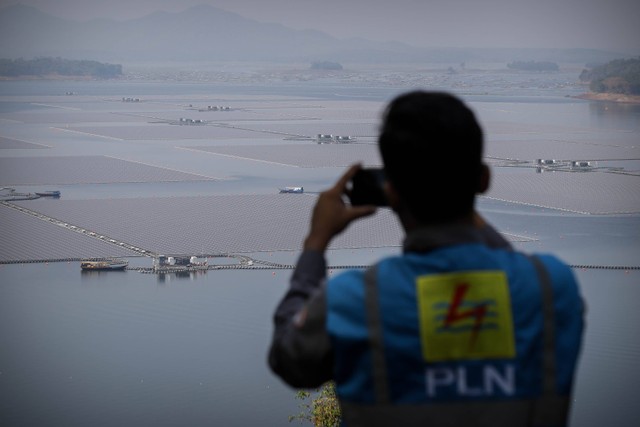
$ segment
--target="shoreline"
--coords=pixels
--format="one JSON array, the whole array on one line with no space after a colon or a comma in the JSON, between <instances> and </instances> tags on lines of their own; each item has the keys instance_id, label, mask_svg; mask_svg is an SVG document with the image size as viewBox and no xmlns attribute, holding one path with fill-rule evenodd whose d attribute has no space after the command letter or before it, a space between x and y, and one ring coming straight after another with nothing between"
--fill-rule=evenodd
<instances>
[{"instance_id":1,"label":"shoreline","mask_svg":"<svg viewBox=\"0 0 640 427\"><path fill-rule=\"evenodd\" d=\"M621 103L636 104L640 104L640 95L632 95L609 93L598 93L590 92L574 96L574 98L595 101L599 101Z\"/></svg>"}]
</instances>

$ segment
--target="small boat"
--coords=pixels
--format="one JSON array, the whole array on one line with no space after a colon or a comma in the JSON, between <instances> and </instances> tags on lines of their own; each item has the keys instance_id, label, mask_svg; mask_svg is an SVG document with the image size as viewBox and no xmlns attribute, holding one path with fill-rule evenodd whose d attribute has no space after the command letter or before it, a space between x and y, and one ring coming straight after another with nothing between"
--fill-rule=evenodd
<instances>
[{"instance_id":1,"label":"small boat","mask_svg":"<svg viewBox=\"0 0 640 427\"><path fill-rule=\"evenodd\" d=\"M109 270L124 270L128 265L128 261L122 260L114 260L108 259L110 260L86 261L81 261L81 269L86 271Z\"/></svg>"},{"instance_id":2,"label":"small boat","mask_svg":"<svg viewBox=\"0 0 640 427\"><path fill-rule=\"evenodd\" d=\"M304 192L303 187L285 187L280 189L280 193L302 193Z\"/></svg>"},{"instance_id":3,"label":"small boat","mask_svg":"<svg viewBox=\"0 0 640 427\"><path fill-rule=\"evenodd\" d=\"M42 197L60 197L60 191L56 190L51 190L53 191L36 192L35 194Z\"/></svg>"}]
</instances>

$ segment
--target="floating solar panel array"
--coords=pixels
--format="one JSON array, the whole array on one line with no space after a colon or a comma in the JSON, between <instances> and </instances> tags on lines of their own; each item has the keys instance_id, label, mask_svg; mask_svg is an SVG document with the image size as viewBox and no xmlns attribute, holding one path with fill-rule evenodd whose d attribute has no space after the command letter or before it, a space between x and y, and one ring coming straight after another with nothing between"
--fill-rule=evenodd
<instances>
[{"instance_id":1,"label":"floating solar panel array","mask_svg":"<svg viewBox=\"0 0 640 427\"><path fill-rule=\"evenodd\" d=\"M540 159L585 160L614 159L640 159L640 146L614 146L602 144L589 143L584 141L578 142L566 140L546 140L526 139L528 140L490 141L486 144L485 155L492 157L525 161L533 161Z\"/></svg>"},{"instance_id":2,"label":"floating solar panel array","mask_svg":"<svg viewBox=\"0 0 640 427\"><path fill-rule=\"evenodd\" d=\"M0 137L0 149L43 149L50 148L44 145L28 142L9 138Z\"/></svg>"},{"instance_id":3,"label":"floating solar panel array","mask_svg":"<svg viewBox=\"0 0 640 427\"><path fill-rule=\"evenodd\" d=\"M256 160L308 168L331 167L343 167L359 162L367 166L378 166L382 164L377 146L373 144L311 144L271 145L264 145L260 146L252 145L197 147L188 147L194 149L222 155Z\"/></svg>"},{"instance_id":4,"label":"floating solar panel array","mask_svg":"<svg viewBox=\"0 0 640 427\"><path fill-rule=\"evenodd\" d=\"M0 158L0 185L69 184L102 183L147 182L186 181L203 180L212 180L214 178L141 164L104 156L67 156L65 157L32 157Z\"/></svg>"},{"instance_id":5,"label":"floating solar panel array","mask_svg":"<svg viewBox=\"0 0 640 427\"><path fill-rule=\"evenodd\" d=\"M86 134L92 136L97 136L120 139L121 140L139 140L143 141L164 140L197 139L213 139L252 138L256 138L256 131L249 130L225 126L219 126L206 124L189 126L172 125L163 121L156 123L146 123L142 125L132 125L86 126L71 126L65 129Z\"/></svg>"},{"instance_id":6,"label":"floating solar panel array","mask_svg":"<svg viewBox=\"0 0 640 427\"><path fill-rule=\"evenodd\" d=\"M61 107L59 108L50 108L9 113L2 115L2 117L15 121L30 124L40 123L57 124L99 123L122 122L146 122L146 119L132 115L121 114L115 115L105 111L83 111L75 107Z\"/></svg>"},{"instance_id":7,"label":"floating solar panel array","mask_svg":"<svg viewBox=\"0 0 640 427\"><path fill-rule=\"evenodd\" d=\"M21 109L0 114L0 118L15 122L17 135L0 137L0 147L9 157L11 149L50 148L23 140L33 140L57 147L50 150L34 150L23 157L0 158L0 186L187 181L215 180L202 164L212 162L211 170L224 162L210 155L305 168L338 168L360 162L367 166L381 166L381 159L375 143L383 102L333 101L274 96L230 96L220 99L210 96L180 96L149 97L138 102L122 102L120 98L106 100L99 97L38 97L22 99ZM555 111L539 112L539 106L517 106L523 117L506 116L504 110L484 110L485 132L489 137L485 153L494 173L488 197L508 202L587 214L640 214L640 172L632 170L640 157L636 133L599 128L593 129L556 117ZM315 199L312 194L233 195L95 200L37 200L16 202L22 206L141 249L159 253L241 253L300 249ZM133 255L125 249L3 206L0 210L0 229L5 237L0 248L0 260L50 259ZM392 212L383 208L376 215L357 222L331 243L334 249L400 246L403 234ZM97 154L111 154L135 145L137 154L149 148L148 157L137 157L166 164L162 156L172 155L175 145L200 145L180 152L180 171L100 155L64 157L54 155L71 153L83 139L100 142L89 147ZM317 144L314 140L318 134L328 134L332 143L339 134L356 137L346 143ZM510 241L530 241L525 233L504 236ZM536 168L537 159L565 162L559 168L555 162ZM303 182L307 174L316 179L323 171L299 171ZM531 122L529 116L545 114L545 124ZM229 111L207 109L207 105L231 105ZM457 159L435 159L427 161L448 162L455 168ZM611 161L625 162L626 171L613 166ZM196 119L193 124L179 121L181 117ZM572 170L573 160L586 165ZM109 138L132 142L112 144ZM289 140L273 145L274 139ZM240 177L237 189L245 184ZM156 150L161 144L167 151ZM52 123L56 132L49 132Z\"/></svg>"},{"instance_id":8,"label":"floating solar panel array","mask_svg":"<svg viewBox=\"0 0 640 427\"><path fill-rule=\"evenodd\" d=\"M304 122L294 123L281 121L277 122L273 122L245 123L235 124L245 129L249 129L262 132L269 132L287 135L295 135L313 138L318 134L347 135L352 135L358 137L363 137L374 138L378 135L377 126L374 122L344 122L330 121Z\"/></svg>"},{"instance_id":9,"label":"floating solar panel array","mask_svg":"<svg viewBox=\"0 0 640 427\"><path fill-rule=\"evenodd\" d=\"M306 233L315 197L304 194L277 194L271 195L180 197L134 199L88 200L57 200L54 204L43 200L15 203L26 208L129 244L157 253L239 253L286 250L300 250L302 237ZM355 224L345 233L335 239L331 248L348 248L397 246L401 244L402 232L394 215L387 209L380 209L378 213ZM55 247L55 240L49 240L46 245Z\"/></svg>"},{"instance_id":10,"label":"floating solar panel array","mask_svg":"<svg viewBox=\"0 0 640 427\"><path fill-rule=\"evenodd\" d=\"M578 126L551 124L545 123L543 127L538 123L527 123L515 120L517 121L486 121L482 123L485 134L494 136L495 135L529 135L530 137L533 135L550 134L554 133L556 134L581 133L585 131L585 129Z\"/></svg>"},{"instance_id":11,"label":"floating solar panel array","mask_svg":"<svg viewBox=\"0 0 640 427\"><path fill-rule=\"evenodd\" d=\"M148 253L191 254L243 253L300 250L301 237L306 233L315 196L279 194L280 195L242 196L179 197L139 199L83 200L57 200L53 203L42 200L14 203L20 206L66 223L66 229L4 206L0 210L0 230L6 238L0 246L0 262L73 259L88 257L111 257L134 256L141 254L119 246L114 242L124 242L126 246L133 246ZM331 245L330 249L389 247L400 246L404 235L390 209L381 209L374 215L353 223L346 232L336 237ZM531 241L528 237L503 234L509 241ZM83 229L83 233L73 232L72 228Z\"/></svg>"},{"instance_id":12,"label":"floating solar panel array","mask_svg":"<svg viewBox=\"0 0 640 427\"><path fill-rule=\"evenodd\" d=\"M240 110L207 110L207 105L200 108L193 107L181 110L176 110L157 112L140 113L139 117L146 117L147 121L154 120L162 120L168 122L178 123L180 118L188 118L202 120L208 123L213 123L234 121L261 120L265 120L265 113L258 113L244 109ZM266 117L271 117L268 114Z\"/></svg>"},{"instance_id":13,"label":"floating solar panel array","mask_svg":"<svg viewBox=\"0 0 640 427\"><path fill-rule=\"evenodd\" d=\"M0 204L0 234L2 238L2 244L0 244L0 262L14 262L38 260L51 260L78 259L96 257L115 257L134 256L138 254L121 247L88 237L7 207Z\"/></svg>"},{"instance_id":14,"label":"floating solar panel array","mask_svg":"<svg viewBox=\"0 0 640 427\"><path fill-rule=\"evenodd\" d=\"M487 196L507 201L588 214L625 214L640 213L640 177L615 173L595 172L582 173L578 172L561 172L535 173L532 168L530 172L508 173L503 172L494 175L492 184Z\"/></svg>"},{"instance_id":15,"label":"floating solar panel array","mask_svg":"<svg viewBox=\"0 0 640 427\"><path fill-rule=\"evenodd\" d=\"M281 114L280 120L285 119L288 117L306 117L329 122L336 121L379 123L384 106L379 102L355 101L346 101L320 101L315 105L308 105L291 103L282 105L273 112Z\"/></svg>"}]
</instances>

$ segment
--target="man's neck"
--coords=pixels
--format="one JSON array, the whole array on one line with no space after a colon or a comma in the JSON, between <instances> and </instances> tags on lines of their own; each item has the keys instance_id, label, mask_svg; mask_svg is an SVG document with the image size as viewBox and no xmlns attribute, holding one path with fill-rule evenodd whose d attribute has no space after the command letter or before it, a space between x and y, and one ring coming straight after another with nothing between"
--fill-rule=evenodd
<instances>
[{"instance_id":1,"label":"man's neck","mask_svg":"<svg viewBox=\"0 0 640 427\"><path fill-rule=\"evenodd\" d=\"M483 219L474 211L470 212L470 213L457 217L442 220L426 221L428 222L418 221L412 214L404 215L399 215L402 224L406 234L418 229L440 227L445 227L459 225L483 226L485 223Z\"/></svg>"}]
</instances>

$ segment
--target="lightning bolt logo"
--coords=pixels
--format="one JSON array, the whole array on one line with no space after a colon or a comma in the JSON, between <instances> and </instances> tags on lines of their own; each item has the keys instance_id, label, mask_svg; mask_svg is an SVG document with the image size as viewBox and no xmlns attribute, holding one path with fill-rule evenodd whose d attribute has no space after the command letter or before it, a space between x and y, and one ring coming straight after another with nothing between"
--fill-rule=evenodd
<instances>
[{"instance_id":1,"label":"lightning bolt logo","mask_svg":"<svg viewBox=\"0 0 640 427\"><path fill-rule=\"evenodd\" d=\"M475 305L471 308L465 310L461 308L463 304L465 295L468 290L470 285L466 283L463 283L456 286L453 297L444 321L444 329L448 328L455 323L468 318L473 318L474 322L470 347L473 348L483 324L483 320L487 313L488 307L486 303L482 303Z\"/></svg>"}]
</instances>

